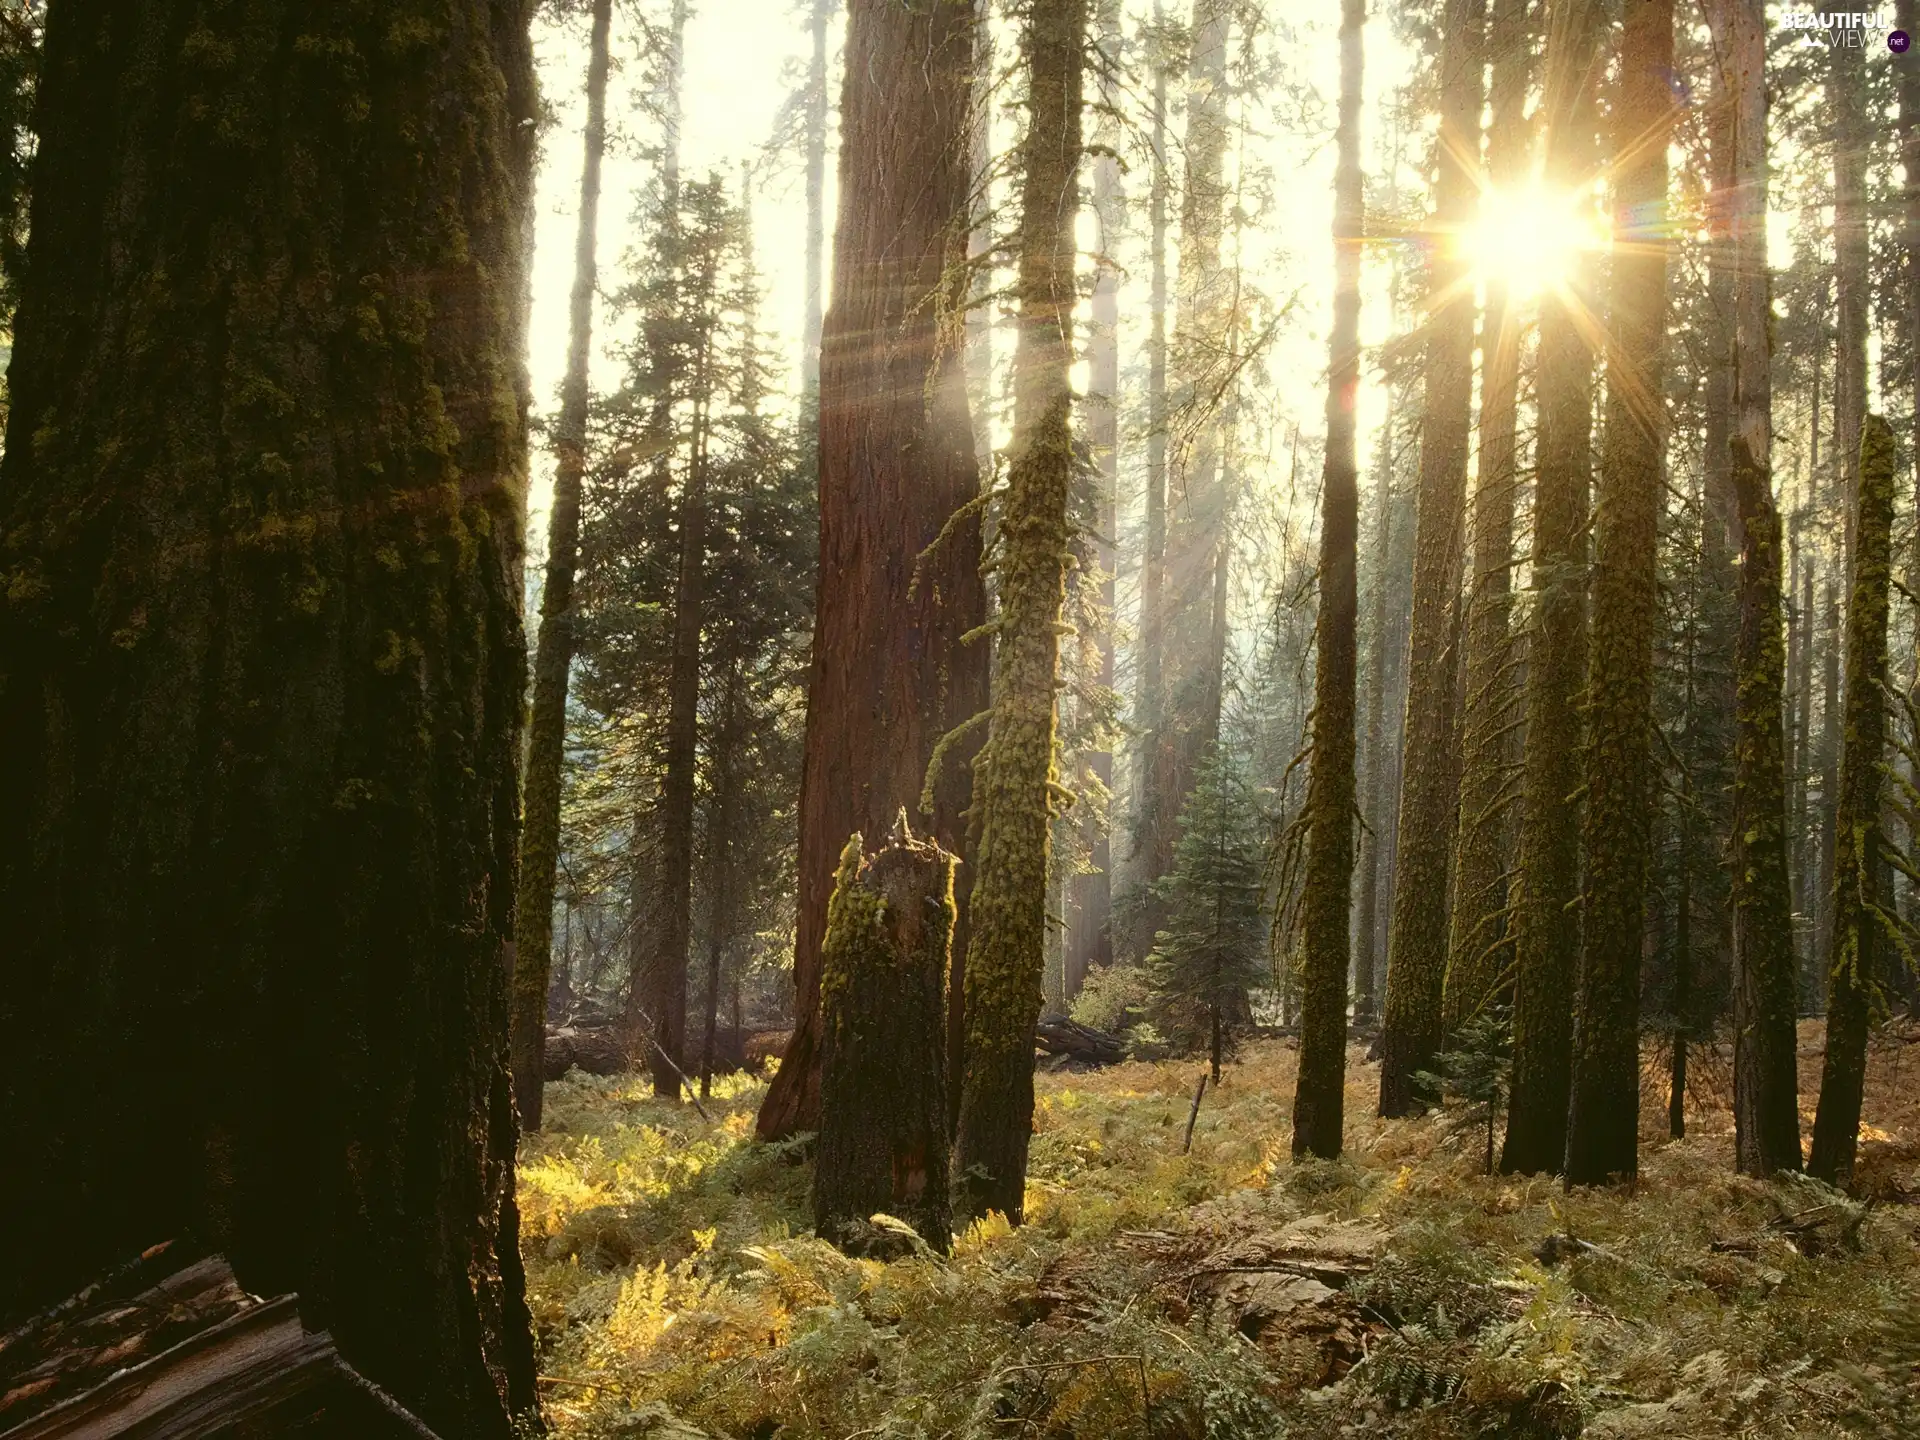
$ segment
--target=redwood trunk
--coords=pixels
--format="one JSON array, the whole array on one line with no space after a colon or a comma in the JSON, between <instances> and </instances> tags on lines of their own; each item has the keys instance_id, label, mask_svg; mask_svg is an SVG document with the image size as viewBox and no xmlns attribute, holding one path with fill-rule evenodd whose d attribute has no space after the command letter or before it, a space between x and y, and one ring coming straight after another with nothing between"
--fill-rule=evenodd
<instances>
[{"instance_id":1,"label":"redwood trunk","mask_svg":"<svg viewBox=\"0 0 1920 1440\"><path fill-rule=\"evenodd\" d=\"M965 293L974 9L971 0L851 0L841 109L840 186L832 300L822 341L819 432L820 570L800 806L799 906L795 964L795 1032L760 1113L758 1131L766 1139L817 1126L819 1114L819 954L835 866L849 833L884 834L901 808L917 809L936 741L986 708L986 647L960 643L984 618L978 523L957 514L977 497L978 477L957 328ZM944 848L959 853L969 781L966 749L950 750L933 797L932 836Z\"/></svg>"},{"instance_id":2,"label":"redwood trunk","mask_svg":"<svg viewBox=\"0 0 1920 1440\"><path fill-rule=\"evenodd\" d=\"M267 0L238 11L173 0L62 0L48 21L30 257L16 328L9 438L0 474L0 903L9 931L0 959L0 1327L156 1243L189 1234L221 1248L249 1291L299 1294L302 1321L328 1329L349 1361L443 1434L504 1440L535 1397L513 1198L514 1116L507 1047L524 653L519 590L525 485L524 254L535 97L524 9L456 0L328 9Z\"/></svg>"}]
</instances>

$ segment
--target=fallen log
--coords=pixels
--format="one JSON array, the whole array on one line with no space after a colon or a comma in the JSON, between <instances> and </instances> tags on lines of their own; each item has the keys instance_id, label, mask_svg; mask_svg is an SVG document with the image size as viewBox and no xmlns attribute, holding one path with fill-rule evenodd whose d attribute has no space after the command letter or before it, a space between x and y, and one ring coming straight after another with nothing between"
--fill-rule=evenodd
<instances>
[{"instance_id":1,"label":"fallen log","mask_svg":"<svg viewBox=\"0 0 1920 1440\"><path fill-rule=\"evenodd\" d=\"M1043 1016L1036 1027L1035 1043L1038 1054L1054 1059L1051 1068L1098 1068L1119 1063L1129 1058L1129 1046L1123 1038L1079 1023L1063 1015Z\"/></svg>"},{"instance_id":2,"label":"fallen log","mask_svg":"<svg viewBox=\"0 0 1920 1440\"><path fill-rule=\"evenodd\" d=\"M621 1027L609 1022L598 1023L584 1018L548 1027L545 1044L545 1079L554 1082L576 1067L588 1075L603 1076L618 1074L637 1068L627 1051ZM763 1074L770 1058L777 1060L788 1031L749 1028L739 1032L724 1026L716 1032L715 1073L729 1073L741 1070ZM700 1039L694 1037L682 1062L690 1074L698 1075Z\"/></svg>"}]
</instances>

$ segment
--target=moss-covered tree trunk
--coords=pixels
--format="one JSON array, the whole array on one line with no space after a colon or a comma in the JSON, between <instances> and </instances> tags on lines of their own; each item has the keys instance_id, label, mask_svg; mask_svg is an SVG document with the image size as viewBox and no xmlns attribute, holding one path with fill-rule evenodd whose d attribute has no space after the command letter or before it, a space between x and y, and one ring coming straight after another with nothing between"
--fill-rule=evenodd
<instances>
[{"instance_id":1,"label":"moss-covered tree trunk","mask_svg":"<svg viewBox=\"0 0 1920 1440\"><path fill-rule=\"evenodd\" d=\"M1447 898L1459 783L1457 610L1466 496L1466 465L1471 427L1475 301L1461 249L1441 243L1428 260L1428 308L1410 655L1397 852L1382 1033L1379 1111L1384 1116L1405 1116L1423 1107L1414 1076L1432 1070L1442 1037L1441 1009L1448 950ZM1476 207L1484 80L1485 0L1448 0L1440 54L1441 117L1436 153L1438 176L1433 227L1441 237L1469 227Z\"/></svg>"},{"instance_id":2,"label":"moss-covered tree trunk","mask_svg":"<svg viewBox=\"0 0 1920 1440\"><path fill-rule=\"evenodd\" d=\"M1833 406L1834 501L1845 519L1846 555L1851 560L1858 520L1855 508L1860 489L1861 434L1868 401L1868 355L1871 293L1868 170L1877 143L1878 99L1868 100L1867 47L1842 45L1838 34L1827 52L1826 93L1831 116L1833 188L1834 318L1836 342Z\"/></svg>"},{"instance_id":3,"label":"moss-covered tree trunk","mask_svg":"<svg viewBox=\"0 0 1920 1440\"><path fill-rule=\"evenodd\" d=\"M1653 661L1659 614L1658 531L1664 496L1663 446L1667 423L1663 383L1667 286L1667 137L1672 127L1673 0L1645 0L1626 9L1620 52L1620 85L1613 107L1612 199L1614 208L1605 423L1596 512L1583 836L1586 871L1582 945L1575 997L1574 1046L1565 1174L1570 1185L1631 1178L1637 1173L1640 979L1655 808L1653 736Z\"/></svg>"},{"instance_id":4,"label":"moss-covered tree trunk","mask_svg":"<svg viewBox=\"0 0 1920 1440\"><path fill-rule=\"evenodd\" d=\"M975 765L976 876L970 895L970 936L965 968L966 1046L954 1159L956 1211L966 1221L1000 1210L1013 1223L1021 1221L1033 1102L1033 1033L1040 1011L1052 797L1056 783L1055 694L1069 543L1068 503L1074 472L1071 375L1077 197L1086 14L1085 0L1035 0L1028 13L1025 43L1030 117L1022 152L1018 338L1015 361L1015 430L996 543L999 589L990 729Z\"/></svg>"},{"instance_id":5,"label":"moss-covered tree trunk","mask_svg":"<svg viewBox=\"0 0 1920 1440\"><path fill-rule=\"evenodd\" d=\"M822 958L821 1003L822 1049L821 1112L812 1194L816 1230L828 1239L857 1247L874 1241L865 1224L878 1211L908 1222L936 1249L945 1253L951 1241L944 1004L954 913L953 856L931 843L913 838L903 810L886 845L865 859L857 833L846 844L830 905Z\"/></svg>"},{"instance_id":6,"label":"moss-covered tree trunk","mask_svg":"<svg viewBox=\"0 0 1920 1440\"><path fill-rule=\"evenodd\" d=\"M1306 863L1301 903L1302 959L1301 1048L1293 1111L1293 1154L1333 1158L1341 1153L1343 1136L1355 778L1358 485L1355 409L1359 378L1360 269L1365 220L1360 128L1363 93L1365 0L1342 0L1340 36L1340 89L1333 232L1335 259L1334 322L1330 338L1326 457L1324 462L1309 791L1306 802Z\"/></svg>"},{"instance_id":7,"label":"moss-covered tree trunk","mask_svg":"<svg viewBox=\"0 0 1920 1440\"><path fill-rule=\"evenodd\" d=\"M1850 599L1847 611L1845 737L1836 820L1836 853L1827 1002L1827 1033L1820 1092L1808 1161L1810 1173L1841 1187L1850 1183L1855 1163L1865 1075L1868 1029L1894 927L1878 885L1887 722L1885 698L1896 448L1891 427L1878 415L1870 415L1863 421Z\"/></svg>"},{"instance_id":8,"label":"moss-covered tree trunk","mask_svg":"<svg viewBox=\"0 0 1920 1440\"><path fill-rule=\"evenodd\" d=\"M1515 975L1512 1096L1500 1166L1509 1173L1558 1172L1564 1163L1572 1033L1571 998L1578 945L1579 816L1581 705L1587 670L1586 586L1593 355L1582 310L1592 302L1589 266L1576 257L1564 291L1554 289L1541 298L1536 387L1538 413L1532 579L1534 591L1525 683L1526 753L1522 778L1519 872L1513 909ZM1589 181L1595 159L1595 99L1604 11L1596 0L1570 0L1548 12L1543 111L1548 183L1566 193Z\"/></svg>"},{"instance_id":9,"label":"moss-covered tree trunk","mask_svg":"<svg viewBox=\"0 0 1920 1440\"><path fill-rule=\"evenodd\" d=\"M1759 0L1722 0L1708 10L1722 64L1733 157L1727 230L1734 277L1733 376L1730 460L1741 546L1736 674L1736 728L1731 825L1736 1160L1742 1172L1761 1177L1800 1165L1795 1022L1797 988L1787 830L1786 747L1783 726L1784 647L1782 634L1781 527L1771 475L1771 277L1766 263L1767 161L1766 29Z\"/></svg>"},{"instance_id":10,"label":"moss-covered tree trunk","mask_svg":"<svg viewBox=\"0 0 1920 1440\"><path fill-rule=\"evenodd\" d=\"M1512 628L1512 577L1517 470L1516 451L1520 324L1501 277L1489 276L1481 325L1480 445L1471 512L1472 580L1468 594L1458 827L1451 880L1450 941L1443 997L1443 1033L1450 1037L1487 1002L1509 965L1507 910L1512 854L1512 766L1517 715ZM1531 66L1527 0L1496 0L1488 33L1491 56L1491 105L1487 150L1488 177L1495 188L1514 189L1523 181L1529 149L1525 111Z\"/></svg>"},{"instance_id":11,"label":"moss-covered tree trunk","mask_svg":"<svg viewBox=\"0 0 1920 1440\"><path fill-rule=\"evenodd\" d=\"M548 524L548 553L542 594L523 790L523 819L516 907L512 1039L516 1099L523 1128L538 1130L542 1119L544 1051L555 883L558 855L568 682L574 648L573 597L578 550L585 453L600 175L606 137L605 106L612 0L593 0L586 93L587 109L569 320L569 344L555 444L556 468Z\"/></svg>"},{"instance_id":12,"label":"moss-covered tree trunk","mask_svg":"<svg viewBox=\"0 0 1920 1440\"><path fill-rule=\"evenodd\" d=\"M975 19L973 0L851 0L840 116L839 220L833 254L832 302L822 341L819 432L820 564L800 805L799 904L795 958L795 1032L759 1114L758 1131L766 1139L816 1126L819 1110L818 961L828 899L847 834L884 834L901 807L917 808L936 742L986 708L987 647L960 642L985 616L977 519L960 513L977 499L978 477L960 337L966 289ZM947 850L961 853L969 778L965 745L950 750L934 795L931 836Z\"/></svg>"},{"instance_id":13,"label":"moss-covered tree trunk","mask_svg":"<svg viewBox=\"0 0 1920 1440\"><path fill-rule=\"evenodd\" d=\"M511 1172L516 1133L506 1044L524 658L519 589L525 485L524 267L534 95L524 8L455 0L211 8L181 0L62 0L47 29L29 267L14 335L13 404L0 483L0 896L9 932L0 956L0 1318L61 1297L147 1246L188 1233L223 1249L253 1292L299 1291L303 1321L329 1329L347 1358L446 1436L503 1437L534 1398Z\"/></svg>"}]
</instances>

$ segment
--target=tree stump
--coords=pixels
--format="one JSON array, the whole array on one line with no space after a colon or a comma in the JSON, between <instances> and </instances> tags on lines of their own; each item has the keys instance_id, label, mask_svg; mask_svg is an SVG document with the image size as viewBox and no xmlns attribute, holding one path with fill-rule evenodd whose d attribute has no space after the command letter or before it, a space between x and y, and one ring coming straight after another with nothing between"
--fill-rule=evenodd
<instances>
[{"instance_id":1,"label":"tree stump","mask_svg":"<svg viewBox=\"0 0 1920 1440\"><path fill-rule=\"evenodd\" d=\"M909 1224L936 1250L947 1251L951 1235L946 1107L945 990L954 917L952 855L911 835L903 809L886 846L867 858L857 832L842 851L822 952L821 1011L823 1042L821 1109L813 1192L816 1231L846 1249L872 1252L898 1248L869 1220L881 1211Z\"/></svg>"}]
</instances>

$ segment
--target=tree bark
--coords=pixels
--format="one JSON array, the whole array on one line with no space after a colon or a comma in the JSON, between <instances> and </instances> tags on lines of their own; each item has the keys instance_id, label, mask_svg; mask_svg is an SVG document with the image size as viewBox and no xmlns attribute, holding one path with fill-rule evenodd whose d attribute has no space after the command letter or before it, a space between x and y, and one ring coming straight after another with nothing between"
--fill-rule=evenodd
<instances>
[{"instance_id":1,"label":"tree bark","mask_svg":"<svg viewBox=\"0 0 1920 1440\"><path fill-rule=\"evenodd\" d=\"M673 604L673 635L666 703L665 740L657 814L659 859L641 951L643 967L634 993L644 996L644 1012L628 1018L642 1021L650 1033L645 1049L654 1094L678 1099L689 1063L686 1047L688 968L692 938L694 835L703 632L706 618L705 577L714 356L719 312L717 252L709 251L686 302L687 314L701 316L704 328L691 377L691 412L685 469L676 514L679 549Z\"/></svg>"},{"instance_id":2,"label":"tree bark","mask_svg":"<svg viewBox=\"0 0 1920 1440\"><path fill-rule=\"evenodd\" d=\"M1387 863L1387 812L1396 802L1385 784L1390 763L1388 725L1388 651L1393 648L1390 608L1395 498L1393 484L1396 395L1390 386L1376 461L1373 573L1364 748L1361 754L1364 782L1361 814L1364 826L1359 849L1359 883L1352 963L1353 1016L1356 1021L1371 1021L1377 1013L1377 997L1374 983L1378 942L1381 879Z\"/></svg>"},{"instance_id":3,"label":"tree bark","mask_svg":"<svg viewBox=\"0 0 1920 1440\"><path fill-rule=\"evenodd\" d=\"M1731 118L1732 167L1728 229L1734 284L1731 468L1741 540L1732 839L1736 1164L1758 1178L1800 1166L1794 1020L1797 987L1789 874L1785 737L1783 731L1784 644L1782 635L1781 530L1771 475L1771 288L1765 236L1768 182L1765 18L1759 0L1721 0L1709 10Z\"/></svg>"},{"instance_id":4,"label":"tree bark","mask_svg":"<svg viewBox=\"0 0 1920 1440\"><path fill-rule=\"evenodd\" d=\"M1301 910L1303 948L1300 1062L1293 1107L1293 1155L1339 1156L1343 1138L1355 774L1358 483L1355 418L1360 362L1360 272L1365 223L1360 127L1363 96L1365 0L1342 0L1340 36L1340 90L1333 234L1336 269L1326 409L1327 441L1323 475L1319 600L1315 641L1315 685L1309 790L1306 805L1306 865Z\"/></svg>"},{"instance_id":5,"label":"tree bark","mask_svg":"<svg viewBox=\"0 0 1920 1440\"><path fill-rule=\"evenodd\" d=\"M1014 1224L1021 1222L1033 1103L1033 1030L1039 1015L1056 745L1055 695L1069 543L1068 506L1075 465L1071 420L1072 313L1075 301L1075 240L1086 0L1035 0L1028 17L1029 128L1023 144L1014 433L997 543L999 589L990 731L976 762L976 875L970 898L970 936L964 976L967 1038L955 1148L956 1208L964 1221L998 1210Z\"/></svg>"},{"instance_id":6,"label":"tree bark","mask_svg":"<svg viewBox=\"0 0 1920 1440\"><path fill-rule=\"evenodd\" d=\"M30 260L16 325L9 438L0 473L0 904L0 1126L9 1172L0 1196L0 1317L46 1304L152 1244L190 1232L222 1249L249 1291L300 1294L302 1320L328 1329L349 1361L443 1434L504 1439L535 1398L512 1180L515 1127L507 1047L524 648L519 589L525 486L524 272L535 92L523 10L464 1L313 8L265 0L241 13L170 0L64 0L50 15L38 116Z\"/></svg>"},{"instance_id":7,"label":"tree bark","mask_svg":"<svg viewBox=\"0 0 1920 1440\"><path fill-rule=\"evenodd\" d=\"M585 453L600 178L606 138L605 110L612 0L594 0L586 91L587 103L567 359L555 445L556 463L527 746L515 929L512 1053L516 1098L523 1129L537 1132L542 1120L545 1033L556 869L558 862L568 683L573 653L573 593L578 552Z\"/></svg>"},{"instance_id":8,"label":"tree bark","mask_svg":"<svg viewBox=\"0 0 1920 1440\"><path fill-rule=\"evenodd\" d=\"M901 807L917 808L937 741L985 710L987 653L960 641L984 620L976 501L978 480L961 347L953 342L964 313L974 22L973 0L852 0L841 114L839 212L831 306L823 334L819 442L821 556L800 805L799 908L795 964L795 1032L760 1112L757 1131L769 1139L816 1126L819 1113L819 951L837 859L848 833L884 833ZM969 779L967 748L951 746L933 792L932 839L959 854Z\"/></svg>"},{"instance_id":9,"label":"tree bark","mask_svg":"<svg viewBox=\"0 0 1920 1440\"><path fill-rule=\"evenodd\" d=\"M1807 1169L1817 1178L1843 1188L1851 1182L1856 1157L1865 1075L1868 1028L1894 923L1884 908L1877 872L1882 842L1882 775L1887 739L1887 716L1882 691L1887 681L1887 645L1896 451L1892 428L1878 415L1868 415L1862 425L1861 454L1854 470L1860 476L1846 641L1845 744L1836 817L1836 840L1825 1059Z\"/></svg>"},{"instance_id":10,"label":"tree bark","mask_svg":"<svg viewBox=\"0 0 1920 1440\"><path fill-rule=\"evenodd\" d=\"M1094 680L1103 692L1111 693L1115 680L1116 534L1121 382L1118 338L1120 270L1115 260L1125 210L1119 163L1104 152L1093 159L1093 207L1098 226L1099 261L1091 301L1091 328L1089 336L1090 392L1087 402L1089 448L1098 479L1093 556L1099 568L1100 602L1105 625L1098 639L1099 658ZM1070 1003L1091 968L1109 966L1113 957L1111 929L1113 756L1104 743L1084 759L1083 791L1098 790L1110 797L1105 815L1085 806L1083 839L1088 851L1090 873L1073 878L1073 924L1066 957L1065 991ZM1102 0L1097 16L1101 46L1117 57L1121 38L1118 0Z\"/></svg>"},{"instance_id":11,"label":"tree bark","mask_svg":"<svg viewBox=\"0 0 1920 1440\"><path fill-rule=\"evenodd\" d=\"M1581 707L1587 668L1586 595L1593 353L1581 326L1592 299L1590 267L1577 258L1565 289L1541 296L1536 389L1538 408L1533 561L1534 611L1529 643L1525 696L1527 748L1522 781L1518 893L1514 905L1513 1092L1500 1166L1505 1173L1558 1172L1564 1163L1573 1021L1571 999L1578 946L1579 814ZM1548 183L1565 193L1589 180L1595 162L1596 89L1601 67L1602 9L1596 0L1574 0L1549 12L1544 103Z\"/></svg>"},{"instance_id":12,"label":"tree bark","mask_svg":"<svg viewBox=\"0 0 1920 1440\"><path fill-rule=\"evenodd\" d=\"M838 8L835 0L812 0L808 29L811 47L807 77L805 131L806 207L804 308L801 359L801 393L807 402L816 402L819 394L820 352L823 328L825 240L825 192L824 179L828 118L827 44L829 25Z\"/></svg>"},{"instance_id":13,"label":"tree bark","mask_svg":"<svg viewBox=\"0 0 1920 1440\"><path fill-rule=\"evenodd\" d=\"M1519 481L1516 458L1520 323L1501 278L1489 275L1481 327L1480 445L1471 516L1473 575L1468 601L1458 826L1451 886L1450 940L1442 1008L1443 1035L1452 1036L1490 1000L1509 964L1507 911L1512 849L1511 775L1517 714L1512 633L1512 581L1515 504ZM1488 176L1495 189L1510 189L1522 183L1529 149L1525 109L1531 66L1527 0L1496 0L1489 31L1492 85L1487 154Z\"/></svg>"},{"instance_id":14,"label":"tree bark","mask_svg":"<svg viewBox=\"0 0 1920 1440\"><path fill-rule=\"evenodd\" d=\"M1644 0L1625 10L1619 90L1613 109L1613 218L1612 293L1608 320L1607 391L1593 567L1584 843L1586 871L1582 950L1575 995L1574 1049L1565 1174L1569 1185L1631 1179L1637 1174L1640 978L1655 811L1653 736L1654 651L1659 624L1658 530L1665 489L1663 455L1667 421L1664 388L1667 281L1667 140L1672 128L1673 0Z\"/></svg>"},{"instance_id":15,"label":"tree bark","mask_svg":"<svg viewBox=\"0 0 1920 1440\"><path fill-rule=\"evenodd\" d=\"M1379 1114L1404 1117L1424 1107L1414 1076L1432 1070L1442 1037L1442 1000L1448 948L1447 895L1459 782L1456 614L1459 588L1471 415L1475 299L1460 252L1442 245L1429 260L1426 358L1408 691L1396 875L1382 1034ZM1454 234L1471 223L1476 204L1483 86L1485 0L1448 0L1440 59L1441 113L1434 229Z\"/></svg>"},{"instance_id":16,"label":"tree bark","mask_svg":"<svg viewBox=\"0 0 1920 1440\"><path fill-rule=\"evenodd\" d=\"M864 1223L879 1211L911 1224L932 1247L945 1254L951 1243L947 1121L944 999L954 912L952 855L911 835L903 810L888 844L863 861L861 836L853 835L845 847L831 904L821 963L822 1108L812 1192L816 1231L837 1243L856 1249L874 1242Z\"/></svg>"},{"instance_id":17,"label":"tree bark","mask_svg":"<svg viewBox=\"0 0 1920 1440\"><path fill-rule=\"evenodd\" d=\"M1166 59L1162 49L1163 6L1155 0L1151 117L1152 165L1149 202L1149 262L1148 419L1135 724L1138 739L1133 778L1131 880L1140 900L1156 874L1155 857L1163 851L1157 793L1162 766L1166 584L1166 491L1169 412L1166 314L1168 303L1167 247L1168 213ZM1139 902L1141 921L1133 926L1129 945L1136 959L1153 949L1151 907Z\"/></svg>"}]
</instances>

